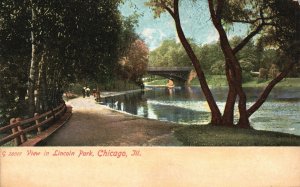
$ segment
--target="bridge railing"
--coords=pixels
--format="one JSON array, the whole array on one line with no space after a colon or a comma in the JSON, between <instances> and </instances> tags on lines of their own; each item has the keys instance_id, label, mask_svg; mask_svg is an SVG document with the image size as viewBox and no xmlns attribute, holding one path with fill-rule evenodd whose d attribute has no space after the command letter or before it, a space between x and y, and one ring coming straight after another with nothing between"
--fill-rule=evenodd
<instances>
[{"instance_id":1,"label":"bridge railing","mask_svg":"<svg viewBox=\"0 0 300 187\"><path fill-rule=\"evenodd\" d=\"M41 134L44 128L46 128L45 129L51 125L62 116L64 115L67 110L67 107L65 103L63 103L51 110L42 114L35 113L34 117L22 120L21 118L13 118L10 120L10 124L0 128L0 134L5 133L11 132L12 133L6 136L5 136L0 139L0 146L5 144L10 141L14 140L15 145L18 146L26 142L28 133L33 131L37 131L37 135Z\"/></svg>"}]
</instances>

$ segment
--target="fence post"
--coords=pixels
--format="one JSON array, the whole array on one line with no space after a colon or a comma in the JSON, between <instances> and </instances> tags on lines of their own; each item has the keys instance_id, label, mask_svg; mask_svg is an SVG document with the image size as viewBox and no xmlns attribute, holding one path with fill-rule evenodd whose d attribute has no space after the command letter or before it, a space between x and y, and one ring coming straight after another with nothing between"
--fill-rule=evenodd
<instances>
[{"instance_id":1,"label":"fence post","mask_svg":"<svg viewBox=\"0 0 300 187\"><path fill-rule=\"evenodd\" d=\"M26 134L22 134L20 135L21 143L23 143L27 141L27 139ZM23 129L21 125L18 125L17 127L18 131L22 131ZM20 123L21 119L22 118L16 118L16 122Z\"/></svg>"},{"instance_id":2,"label":"fence post","mask_svg":"<svg viewBox=\"0 0 300 187\"><path fill-rule=\"evenodd\" d=\"M40 134L42 131L42 127L38 127L37 130L38 130L37 134ZM35 122L36 125L40 124L39 123L39 119L36 119ZM35 112L34 117L38 117L39 115L40 114L36 113Z\"/></svg>"},{"instance_id":3,"label":"fence post","mask_svg":"<svg viewBox=\"0 0 300 187\"><path fill-rule=\"evenodd\" d=\"M51 108L51 112L53 117L53 121L56 121L56 117L54 109L55 108Z\"/></svg>"},{"instance_id":4,"label":"fence post","mask_svg":"<svg viewBox=\"0 0 300 187\"><path fill-rule=\"evenodd\" d=\"M21 144L21 140L19 135L18 138L17 136L14 140L16 146L20 145ZM13 134L18 133L18 128L16 127L14 127L11 129ZM16 123L16 119L15 118L11 118L10 120L10 124L12 124Z\"/></svg>"}]
</instances>

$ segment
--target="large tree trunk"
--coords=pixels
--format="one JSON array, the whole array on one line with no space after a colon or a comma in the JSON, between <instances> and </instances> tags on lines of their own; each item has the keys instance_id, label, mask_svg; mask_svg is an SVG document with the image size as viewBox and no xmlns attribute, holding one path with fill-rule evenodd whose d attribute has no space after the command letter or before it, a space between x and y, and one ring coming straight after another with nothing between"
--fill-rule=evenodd
<instances>
[{"instance_id":1,"label":"large tree trunk","mask_svg":"<svg viewBox=\"0 0 300 187\"><path fill-rule=\"evenodd\" d=\"M216 26L218 27L217 29L220 35L220 39L221 47L226 59L226 63L227 63L231 71L233 72L234 76L230 76L230 82L232 82L230 86L233 86L239 98L238 106L239 110L240 118L239 117L238 127L245 128L250 128L250 123L247 114L247 110L246 106L247 98L245 93L242 87L242 70L238 61L234 54L232 49L230 45L224 29L220 25Z\"/></svg>"},{"instance_id":2,"label":"large tree trunk","mask_svg":"<svg viewBox=\"0 0 300 187\"><path fill-rule=\"evenodd\" d=\"M228 67L232 73L232 76L229 77L230 83L231 81L231 86L234 86L236 92L239 97L239 101L238 105L240 116L239 123L238 121L238 126L244 128L250 128L250 123L247 114L246 104L247 100L246 95L242 87L242 70L238 61L234 53L234 52L229 43L229 41L225 31L222 25L220 14L221 14L223 3L223 1L219 1L218 4L216 12L214 9L213 1L209 0L209 8L211 16L213 23L219 34L221 47L222 50L226 60L225 61L228 66Z\"/></svg>"},{"instance_id":3,"label":"large tree trunk","mask_svg":"<svg viewBox=\"0 0 300 187\"><path fill-rule=\"evenodd\" d=\"M33 116L35 112L35 95L34 95L37 77L36 78L38 65L37 60L37 47L35 37L34 27L35 27L34 23L36 19L36 17L35 8L33 3L32 0L31 0L31 4L32 6L31 11L32 15L31 26L31 41L32 51L30 68L28 86L28 111L30 116Z\"/></svg>"},{"instance_id":4,"label":"large tree trunk","mask_svg":"<svg viewBox=\"0 0 300 187\"><path fill-rule=\"evenodd\" d=\"M43 66L41 67L42 71L41 76L41 80L40 84L41 88L41 93L42 97L41 100L42 110L44 111L48 111L48 96L47 89L48 91L47 80L46 65L45 63L47 62L44 62Z\"/></svg>"},{"instance_id":5,"label":"large tree trunk","mask_svg":"<svg viewBox=\"0 0 300 187\"><path fill-rule=\"evenodd\" d=\"M45 94L45 90L43 89L44 83L44 76L43 78L45 67L44 69L45 64L44 57L45 53L43 53L38 68L39 72L38 70L37 90L36 88L37 95L36 100L36 111L40 113L41 112L43 112L44 108L43 106L44 102Z\"/></svg>"},{"instance_id":6,"label":"large tree trunk","mask_svg":"<svg viewBox=\"0 0 300 187\"><path fill-rule=\"evenodd\" d=\"M222 118L222 117L221 113L207 84L205 76L203 72L200 64L199 61L190 45L187 40L182 29L180 21L178 4L178 0L174 0L174 12L168 10L170 14L171 14L175 22L178 35L179 38L191 61L194 67L198 77L201 87L201 88L208 103L209 107L211 111L211 124L217 125L221 124Z\"/></svg>"},{"instance_id":7,"label":"large tree trunk","mask_svg":"<svg viewBox=\"0 0 300 187\"><path fill-rule=\"evenodd\" d=\"M233 84L231 81L231 77L230 79L232 73L231 73L229 68L227 64L225 64L226 72L227 81L229 86L229 89L225 106L224 111L222 118L222 124L223 126L227 126L231 127L234 126L234 108L236 100L237 95Z\"/></svg>"},{"instance_id":8,"label":"large tree trunk","mask_svg":"<svg viewBox=\"0 0 300 187\"><path fill-rule=\"evenodd\" d=\"M27 110L26 105L27 107L26 102L26 100L25 100L27 92L27 88L25 87L19 87L17 91L18 95L18 103L17 107L18 107L17 109L20 113L21 116L26 115L28 111Z\"/></svg>"}]
</instances>

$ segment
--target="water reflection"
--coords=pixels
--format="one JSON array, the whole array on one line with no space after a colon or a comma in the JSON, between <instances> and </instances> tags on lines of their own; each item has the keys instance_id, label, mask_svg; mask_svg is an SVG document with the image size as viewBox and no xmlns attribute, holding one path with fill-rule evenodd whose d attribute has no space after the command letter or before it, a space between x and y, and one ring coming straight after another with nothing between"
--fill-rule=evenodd
<instances>
[{"instance_id":1,"label":"water reflection","mask_svg":"<svg viewBox=\"0 0 300 187\"><path fill-rule=\"evenodd\" d=\"M182 88L176 87L171 89L165 88L154 88L150 91L134 93L108 98L105 99L104 103L110 107L119 110L143 117L184 124L207 124L210 120L210 111L207 103L199 87L192 87ZM250 119L252 126L257 129L263 130L278 131L300 135L300 119L298 115L300 111L300 92L299 88L288 88L284 89L274 89L265 103ZM224 108L228 89L224 88L214 88L212 92L217 101L218 105L222 111ZM248 98L248 108L257 98L263 89L260 88L245 88ZM238 112L235 110L235 117L238 118Z\"/></svg>"}]
</instances>

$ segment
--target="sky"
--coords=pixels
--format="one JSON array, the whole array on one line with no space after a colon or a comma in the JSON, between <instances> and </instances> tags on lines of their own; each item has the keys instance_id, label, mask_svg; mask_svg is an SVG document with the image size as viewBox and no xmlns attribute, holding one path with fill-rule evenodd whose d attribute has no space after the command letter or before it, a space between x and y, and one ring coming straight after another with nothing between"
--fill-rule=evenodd
<instances>
[{"instance_id":1,"label":"sky","mask_svg":"<svg viewBox=\"0 0 300 187\"><path fill-rule=\"evenodd\" d=\"M144 3L148 0L131 0L125 2L125 4L121 5L119 9L124 16L128 16L134 13L135 11L140 14L138 26L136 28L136 32L144 39L150 50L154 50L155 48L159 47L163 40L168 39L176 39L179 43L173 19L168 13L164 13L158 18L154 19L153 13L150 8L145 6ZM211 22L207 2L206 0L199 0L196 5L187 1L180 6L180 11L182 26L187 38L193 38L195 42L199 44L199 45L214 42L218 40L218 34ZM228 33L230 38L236 35L245 35L247 30L246 26L238 25Z\"/></svg>"}]
</instances>

